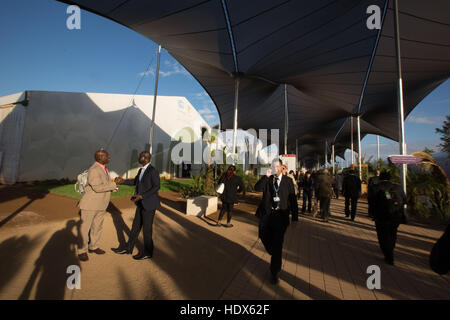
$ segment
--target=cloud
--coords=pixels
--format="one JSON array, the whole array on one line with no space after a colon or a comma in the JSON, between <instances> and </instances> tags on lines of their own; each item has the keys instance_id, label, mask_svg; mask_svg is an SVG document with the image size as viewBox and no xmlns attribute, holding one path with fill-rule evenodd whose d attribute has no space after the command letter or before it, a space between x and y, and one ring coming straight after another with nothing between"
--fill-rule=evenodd
<instances>
[{"instance_id":1,"label":"cloud","mask_svg":"<svg viewBox=\"0 0 450 320\"><path fill-rule=\"evenodd\" d=\"M418 116L411 116L407 118L408 123L409 122L421 124L438 125L442 124L445 119L441 116L434 117Z\"/></svg>"},{"instance_id":2,"label":"cloud","mask_svg":"<svg viewBox=\"0 0 450 320\"><path fill-rule=\"evenodd\" d=\"M216 119L216 115L205 115L203 116L205 120L209 120Z\"/></svg>"},{"instance_id":3,"label":"cloud","mask_svg":"<svg viewBox=\"0 0 450 320\"><path fill-rule=\"evenodd\" d=\"M153 76L155 75L155 71L151 69L150 70L143 72L142 72L137 75L142 76L148 76L149 74Z\"/></svg>"},{"instance_id":4,"label":"cloud","mask_svg":"<svg viewBox=\"0 0 450 320\"><path fill-rule=\"evenodd\" d=\"M211 114L215 112L215 111L212 110L205 107L206 108L200 109L197 111L201 114Z\"/></svg>"},{"instance_id":5,"label":"cloud","mask_svg":"<svg viewBox=\"0 0 450 320\"><path fill-rule=\"evenodd\" d=\"M160 69L159 74L162 77L166 77L171 76L177 74L185 75L189 75L189 74L186 69L184 69L181 65L176 62L172 63L166 60L165 59L164 64L164 65L169 67L169 70L165 71L164 71ZM142 76L146 76L150 75L155 76L155 72L154 68L144 72L141 72L137 75Z\"/></svg>"},{"instance_id":6,"label":"cloud","mask_svg":"<svg viewBox=\"0 0 450 320\"><path fill-rule=\"evenodd\" d=\"M166 77L177 74L185 75L189 75L189 74L186 69L185 69L179 64L175 62L173 63L171 63L167 61L165 61L165 65L166 65L170 68L172 68L168 71L161 71L160 69L160 74L162 77Z\"/></svg>"}]
</instances>

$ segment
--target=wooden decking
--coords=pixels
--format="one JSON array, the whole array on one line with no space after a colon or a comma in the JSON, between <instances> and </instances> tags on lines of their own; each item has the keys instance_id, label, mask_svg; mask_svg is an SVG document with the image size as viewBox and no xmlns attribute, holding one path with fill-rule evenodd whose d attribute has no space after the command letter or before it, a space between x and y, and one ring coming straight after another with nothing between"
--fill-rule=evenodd
<instances>
[{"instance_id":1,"label":"wooden decking","mask_svg":"<svg viewBox=\"0 0 450 320\"><path fill-rule=\"evenodd\" d=\"M332 216L328 224L309 216L301 216L297 225L291 224L286 233L283 254L283 265L279 285L272 285L269 281L269 268L270 258L259 239L252 248L245 263L224 291L221 299L361 299L365 300L396 299L450 299L450 277L437 275L430 268L428 262L429 253L436 240L442 235L442 230L435 230L427 226L413 225L400 225L397 244L395 251L395 267L385 263L378 243L373 221L367 217L367 203L359 202L358 215L354 222L344 218L344 203L342 199L332 201ZM366 283L368 276L367 267L371 265L378 265L381 270L381 290L368 290Z\"/></svg>"}]
</instances>

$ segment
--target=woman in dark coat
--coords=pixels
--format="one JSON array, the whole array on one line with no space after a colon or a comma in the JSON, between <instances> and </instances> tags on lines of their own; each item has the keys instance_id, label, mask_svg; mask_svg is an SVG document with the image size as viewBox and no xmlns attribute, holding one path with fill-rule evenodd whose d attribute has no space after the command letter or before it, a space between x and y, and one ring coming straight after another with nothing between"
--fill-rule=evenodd
<instances>
[{"instance_id":1,"label":"woman in dark coat","mask_svg":"<svg viewBox=\"0 0 450 320\"><path fill-rule=\"evenodd\" d=\"M237 201L237 193L242 191L244 189L242 179L236 175L236 166L230 166L223 176L219 180L219 185L223 182L225 187L223 192L220 197L222 202L222 207L219 216L217 224L221 227L221 220L226 210L227 213L227 223L224 227L234 227L231 223L231 219L233 206Z\"/></svg>"}]
</instances>

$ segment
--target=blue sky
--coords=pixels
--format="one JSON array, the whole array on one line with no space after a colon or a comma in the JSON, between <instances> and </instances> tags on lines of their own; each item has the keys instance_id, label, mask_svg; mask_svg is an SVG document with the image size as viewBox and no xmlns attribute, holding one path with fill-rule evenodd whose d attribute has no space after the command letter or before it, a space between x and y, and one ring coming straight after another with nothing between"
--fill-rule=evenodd
<instances>
[{"instance_id":1,"label":"blue sky","mask_svg":"<svg viewBox=\"0 0 450 320\"><path fill-rule=\"evenodd\" d=\"M1 0L0 5L0 39L2 46L0 53L0 96L26 90L37 90L116 93L133 94L143 72L152 60L151 71L146 74L137 94L154 94L154 72L156 65L155 53L157 46L154 42L118 24L85 11L81 15L81 30L67 30L66 21L69 16L66 12L67 5L51 0ZM405 130L409 153L427 146L435 149L440 140L434 129L441 126L446 115L450 113L450 81L447 81L422 101L410 115L405 124ZM164 50L162 55L160 81L158 93L162 95L185 96L203 116L210 125L218 123L219 119L215 106L200 84ZM363 141L363 153L374 154L373 146L376 142L375 136L369 135ZM390 140L381 138L382 154L384 146L396 145Z\"/></svg>"}]
</instances>

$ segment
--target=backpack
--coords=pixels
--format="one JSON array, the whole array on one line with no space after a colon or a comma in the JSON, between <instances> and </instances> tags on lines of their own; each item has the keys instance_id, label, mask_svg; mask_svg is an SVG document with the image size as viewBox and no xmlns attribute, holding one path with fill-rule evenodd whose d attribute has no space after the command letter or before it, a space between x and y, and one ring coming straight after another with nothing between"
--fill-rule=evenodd
<instances>
[{"instance_id":1,"label":"backpack","mask_svg":"<svg viewBox=\"0 0 450 320\"><path fill-rule=\"evenodd\" d=\"M77 181L74 186L75 191L82 194L82 196L85 192L86 187L88 183L88 170L85 170L77 176Z\"/></svg>"},{"instance_id":2,"label":"backpack","mask_svg":"<svg viewBox=\"0 0 450 320\"><path fill-rule=\"evenodd\" d=\"M378 216L387 220L402 221L403 219L403 199L395 185L390 183L386 186L377 185L376 195L375 199L376 199L377 214Z\"/></svg>"}]
</instances>

